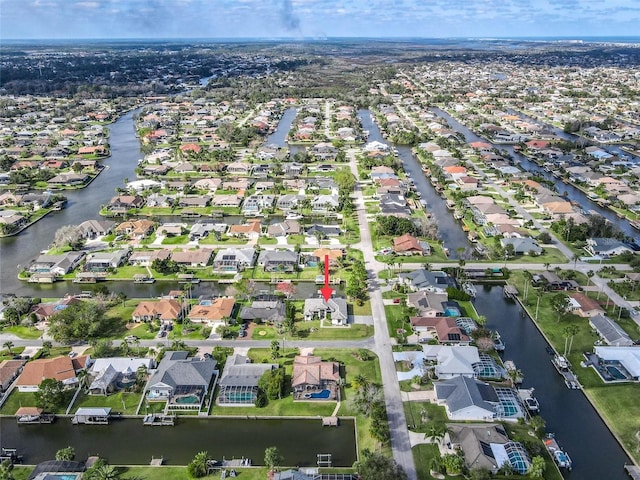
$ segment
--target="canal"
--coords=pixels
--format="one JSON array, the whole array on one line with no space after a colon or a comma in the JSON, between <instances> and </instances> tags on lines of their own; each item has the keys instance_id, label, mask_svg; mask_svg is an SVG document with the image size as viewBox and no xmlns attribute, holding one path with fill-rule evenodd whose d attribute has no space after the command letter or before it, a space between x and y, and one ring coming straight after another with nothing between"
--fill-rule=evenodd
<instances>
[{"instance_id":1,"label":"canal","mask_svg":"<svg viewBox=\"0 0 640 480\"><path fill-rule=\"evenodd\" d=\"M478 293L474 304L478 313L487 317L487 328L499 331L506 346L503 358L513 360L518 368L524 373L524 388L534 388L536 397L540 404L540 414L546 422L546 431L555 433L560 446L566 450L573 462L573 470L564 477L582 480L623 480L628 478L622 466L631 461L587 399L581 390L569 390L551 363L552 356L546 350L548 344L536 327L532 319L525 315L518 303L504 299L501 286L476 285Z\"/></svg>"},{"instance_id":2,"label":"canal","mask_svg":"<svg viewBox=\"0 0 640 480\"><path fill-rule=\"evenodd\" d=\"M586 212L593 210L608 220L626 235L632 238L637 238L637 233L631 226L628 221L621 219L612 211L599 205L595 202L588 198L586 194L579 189L568 183L562 182L529 159L525 156L514 150L513 145L493 144L488 140L477 135L446 112L434 106L431 110L446 121L451 128L463 134L467 143L479 141L490 144L497 149L507 151L519 165L523 169L548 180L555 183L559 195L563 195L567 200L575 202Z\"/></svg>"},{"instance_id":3,"label":"canal","mask_svg":"<svg viewBox=\"0 0 640 480\"><path fill-rule=\"evenodd\" d=\"M254 465L263 465L264 452L267 447L276 446L283 455L285 465L298 466L316 466L317 454L331 454L332 466L351 467L357 458L354 420L341 418L339 427L322 427L320 419L284 419L196 418L180 417L174 427L162 427L144 426L141 418L113 420L109 425L73 425L68 417L58 419L52 424L18 425L14 417L1 417L0 422L0 444L5 448L15 448L27 464L34 464L54 458L57 450L69 446L74 447L77 459L84 459L91 455L104 456L111 464L130 465L148 465L152 457L157 458L162 457L168 465L185 465L190 462L196 453L205 450L216 460L246 457L251 459Z\"/></svg>"},{"instance_id":4,"label":"canal","mask_svg":"<svg viewBox=\"0 0 640 480\"><path fill-rule=\"evenodd\" d=\"M398 155L405 171L414 182L415 189L421 194L421 199L426 201L428 205L427 209L438 221L438 238L449 250L451 258L457 258L459 249L465 258L469 257L472 250L466 234L447 208L445 202L427 179L419 162L409 147L405 146L397 146ZM387 144L382 135L369 110L358 110L358 116L362 124L363 129L369 131L368 141L376 141Z\"/></svg>"}]
</instances>

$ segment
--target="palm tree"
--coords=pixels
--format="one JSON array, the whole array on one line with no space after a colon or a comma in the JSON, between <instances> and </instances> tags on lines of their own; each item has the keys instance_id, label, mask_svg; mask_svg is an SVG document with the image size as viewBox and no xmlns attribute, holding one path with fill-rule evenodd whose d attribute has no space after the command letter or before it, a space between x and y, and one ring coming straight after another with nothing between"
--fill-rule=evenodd
<instances>
[{"instance_id":1,"label":"palm tree","mask_svg":"<svg viewBox=\"0 0 640 480\"><path fill-rule=\"evenodd\" d=\"M89 478L91 480L116 480L120 477L120 473L116 467L107 464L99 465L96 469L92 469Z\"/></svg>"},{"instance_id":2,"label":"palm tree","mask_svg":"<svg viewBox=\"0 0 640 480\"><path fill-rule=\"evenodd\" d=\"M47 356L49 355L50 351L53 346L51 341L45 340L47 341L43 341L42 346L42 355L46 357Z\"/></svg>"},{"instance_id":3,"label":"palm tree","mask_svg":"<svg viewBox=\"0 0 640 480\"><path fill-rule=\"evenodd\" d=\"M573 324L565 326L564 332L565 338L565 342L564 357L570 354L574 337L580 330L578 326ZM569 341L569 345L567 349L567 341Z\"/></svg>"},{"instance_id":4,"label":"palm tree","mask_svg":"<svg viewBox=\"0 0 640 480\"><path fill-rule=\"evenodd\" d=\"M557 314L557 322L559 322L560 318L568 312L569 300L568 296L564 294L560 293L553 296L551 300L551 305L553 309Z\"/></svg>"},{"instance_id":5,"label":"palm tree","mask_svg":"<svg viewBox=\"0 0 640 480\"><path fill-rule=\"evenodd\" d=\"M427 437L433 441L437 441L440 446L442 441L448 432L448 428L447 428L446 424L442 423L433 422L429 428L427 433Z\"/></svg>"},{"instance_id":6,"label":"palm tree","mask_svg":"<svg viewBox=\"0 0 640 480\"><path fill-rule=\"evenodd\" d=\"M86 388L88 385L89 373L84 369L78 372L76 376L78 380L79 386L81 388Z\"/></svg>"},{"instance_id":7,"label":"palm tree","mask_svg":"<svg viewBox=\"0 0 640 480\"><path fill-rule=\"evenodd\" d=\"M141 355L140 354L140 339L136 337L135 339L134 337L133 343L135 344L137 352L136 353L137 356Z\"/></svg>"},{"instance_id":8,"label":"palm tree","mask_svg":"<svg viewBox=\"0 0 640 480\"><path fill-rule=\"evenodd\" d=\"M14 343L12 341L8 340L3 343L3 347L5 347L8 352L9 355L13 355L13 353L12 348L14 347Z\"/></svg>"},{"instance_id":9,"label":"palm tree","mask_svg":"<svg viewBox=\"0 0 640 480\"><path fill-rule=\"evenodd\" d=\"M533 279L533 275L528 270L524 270L523 273L525 280L524 298L523 300L526 305L527 300L529 287Z\"/></svg>"},{"instance_id":10,"label":"palm tree","mask_svg":"<svg viewBox=\"0 0 640 480\"><path fill-rule=\"evenodd\" d=\"M522 380L524 376L523 372L519 369L513 369L507 371L507 375L511 383L512 387L515 387L516 382L522 382Z\"/></svg>"},{"instance_id":11,"label":"palm tree","mask_svg":"<svg viewBox=\"0 0 640 480\"><path fill-rule=\"evenodd\" d=\"M542 290L537 290L536 293L537 298L535 314L535 319L537 322L538 318L539 308L540 302L543 292Z\"/></svg>"},{"instance_id":12,"label":"palm tree","mask_svg":"<svg viewBox=\"0 0 640 480\"><path fill-rule=\"evenodd\" d=\"M586 274L588 278L587 288L590 285L591 279L594 275L595 277L595 272L593 270L589 270Z\"/></svg>"},{"instance_id":13,"label":"palm tree","mask_svg":"<svg viewBox=\"0 0 640 480\"><path fill-rule=\"evenodd\" d=\"M369 379L368 381L367 377L362 374L357 374L359 375L356 375L352 383L358 390L369 384Z\"/></svg>"}]
</instances>

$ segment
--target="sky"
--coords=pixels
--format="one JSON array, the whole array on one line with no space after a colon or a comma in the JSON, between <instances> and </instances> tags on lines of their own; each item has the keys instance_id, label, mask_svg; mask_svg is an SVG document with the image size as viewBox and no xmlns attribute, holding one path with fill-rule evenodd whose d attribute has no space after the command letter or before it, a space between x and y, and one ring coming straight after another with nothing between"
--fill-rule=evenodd
<instances>
[{"instance_id":1,"label":"sky","mask_svg":"<svg viewBox=\"0 0 640 480\"><path fill-rule=\"evenodd\" d=\"M0 0L0 39L143 38L277 38L288 37L294 39L336 37L411 37L428 38L451 37L567 37L640 35L640 1L636 0Z\"/></svg>"}]
</instances>

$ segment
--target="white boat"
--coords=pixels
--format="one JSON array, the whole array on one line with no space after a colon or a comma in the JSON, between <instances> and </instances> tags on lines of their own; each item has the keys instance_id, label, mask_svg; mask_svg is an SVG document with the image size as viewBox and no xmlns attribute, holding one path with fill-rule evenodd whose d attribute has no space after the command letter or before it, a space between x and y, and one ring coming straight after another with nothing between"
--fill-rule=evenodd
<instances>
[{"instance_id":1,"label":"white boat","mask_svg":"<svg viewBox=\"0 0 640 480\"><path fill-rule=\"evenodd\" d=\"M561 468L565 468L570 471L572 468L572 461L568 454L561 449L554 437L554 434L550 433L544 441L545 446L558 466Z\"/></svg>"},{"instance_id":2,"label":"white boat","mask_svg":"<svg viewBox=\"0 0 640 480\"><path fill-rule=\"evenodd\" d=\"M505 350L505 345L500 336L499 332L495 331L494 331L492 336L493 338L494 343L494 347L496 351L500 352Z\"/></svg>"},{"instance_id":3,"label":"white boat","mask_svg":"<svg viewBox=\"0 0 640 480\"><path fill-rule=\"evenodd\" d=\"M295 213L290 213L286 215L285 219L290 220L298 220L303 218L303 215Z\"/></svg>"},{"instance_id":4,"label":"white boat","mask_svg":"<svg viewBox=\"0 0 640 480\"><path fill-rule=\"evenodd\" d=\"M464 283L462 286L462 290L470 296L470 297L475 298L477 294L477 291L474 285L470 283Z\"/></svg>"}]
</instances>

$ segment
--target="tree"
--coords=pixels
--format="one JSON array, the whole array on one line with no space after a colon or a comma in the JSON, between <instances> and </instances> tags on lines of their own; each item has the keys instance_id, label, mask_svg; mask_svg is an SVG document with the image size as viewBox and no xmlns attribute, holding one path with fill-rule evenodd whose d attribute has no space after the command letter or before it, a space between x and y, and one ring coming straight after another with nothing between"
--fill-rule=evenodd
<instances>
[{"instance_id":1,"label":"tree","mask_svg":"<svg viewBox=\"0 0 640 480\"><path fill-rule=\"evenodd\" d=\"M432 442L436 441L441 446L442 441L445 437L448 430L445 424L441 422L431 422L428 430L426 436L431 439Z\"/></svg>"},{"instance_id":2,"label":"tree","mask_svg":"<svg viewBox=\"0 0 640 480\"><path fill-rule=\"evenodd\" d=\"M207 475L207 465L211 458L207 451L201 451L195 455L193 459L187 466L187 471L191 477L199 478Z\"/></svg>"},{"instance_id":3,"label":"tree","mask_svg":"<svg viewBox=\"0 0 640 480\"><path fill-rule=\"evenodd\" d=\"M15 480L15 478L13 474L13 465L11 461L7 459L0 463L0 480Z\"/></svg>"},{"instance_id":4,"label":"tree","mask_svg":"<svg viewBox=\"0 0 640 480\"><path fill-rule=\"evenodd\" d=\"M82 230L77 226L71 225L67 225L59 228L56 232L54 238L54 245L58 248L69 247L73 250L78 250L82 248L84 241Z\"/></svg>"},{"instance_id":5,"label":"tree","mask_svg":"<svg viewBox=\"0 0 640 480\"><path fill-rule=\"evenodd\" d=\"M521 382L523 378L524 375L521 369L513 369L508 371L507 370L507 375L510 381L511 381L512 387L515 386L516 382L520 381Z\"/></svg>"},{"instance_id":6,"label":"tree","mask_svg":"<svg viewBox=\"0 0 640 480\"><path fill-rule=\"evenodd\" d=\"M447 454L442 457L442 463L446 470L447 474L451 474L455 475L461 473L465 466L464 456L460 453L455 454Z\"/></svg>"},{"instance_id":7,"label":"tree","mask_svg":"<svg viewBox=\"0 0 640 480\"><path fill-rule=\"evenodd\" d=\"M544 474L546 466L545 462L543 457L539 456L534 456L532 459L531 464L527 472L528 475L532 478L540 479L544 478Z\"/></svg>"},{"instance_id":8,"label":"tree","mask_svg":"<svg viewBox=\"0 0 640 480\"><path fill-rule=\"evenodd\" d=\"M407 476L403 469L392 459L379 452L375 452L365 449L362 453L361 460L354 465L359 474L360 480L407 480Z\"/></svg>"},{"instance_id":9,"label":"tree","mask_svg":"<svg viewBox=\"0 0 640 480\"><path fill-rule=\"evenodd\" d=\"M75 457L75 450L72 446L68 446L68 447L60 449L56 452L55 456L55 460L63 460L70 461L74 459Z\"/></svg>"},{"instance_id":10,"label":"tree","mask_svg":"<svg viewBox=\"0 0 640 480\"><path fill-rule=\"evenodd\" d=\"M546 424L545 420L541 416L537 415L532 417L529 423L534 432L538 438L542 438L544 436Z\"/></svg>"},{"instance_id":11,"label":"tree","mask_svg":"<svg viewBox=\"0 0 640 480\"><path fill-rule=\"evenodd\" d=\"M279 358L280 354L280 344L278 340L272 340L271 343L271 357L273 360L277 360Z\"/></svg>"},{"instance_id":12,"label":"tree","mask_svg":"<svg viewBox=\"0 0 640 480\"><path fill-rule=\"evenodd\" d=\"M52 315L49 321L50 326L49 329L51 335L55 341L65 343L76 340L85 340L95 338L107 337L119 327L120 319L105 317L104 314L105 307L99 303L94 301L85 301L74 305L70 305L65 309L59 311Z\"/></svg>"},{"instance_id":13,"label":"tree","mask_svg":"<svg viewBox=\"0 0 640 480\"><path fill-rule=\"evenodd\" d=\"M14 347L14 343L12 341L8 340L3 343L3 347L7 350L9 355L13 355L12 347L13 348Z\"/></svg>"},{"instance_id":14,"label":"tree","mask_svg":"<svg viewBox=\"0 0 640 480\"><path fill-rule=\"evenodd\" d=\"M592 277L595 276L595 272L593 270L589 270L586 274L588 278L587 288L590 285Z\"/></svg>"},{"instance_id":15,"label":"tree","mask_svg":"<svg viewBox=\"0 0 640 480\"><path fill-rule=\"evenodd\" d=\"M46 411L54 411L64 403L65 396L64 395L64 384L60 381L50 378L49 378L42 381L39 386L38 390L34 393L36 405Z\"/></svg>"},{"instance_id":16,"label":"tree","mask_svg":"<svg viewBox=\"0 0 640 480\"><path fill-rule=\"evenodd\" d=\"M48 356L53 345L51 341L45 340L42 344L42 356Z\"/></svg>"},{"instance_id":17,"label":"tree","mask_svg":"<svg viewBox=\"0 0 640 480\"><path fill-rule=\"evenodd\" d=\"M570 324L564 328L565 342L564 357L570 354L574 337L580 330L578 326L574 324ZM568 342L568 348L566 347Z\"/></svg>"},{"instance_id":18,"label":"tree","mask_svg":"<svg viewBox=\"0 0 640 480\"><path fill-rule=\"evenodd\" d=\"M275 469L281 466L284 462L284 458L276 446L272 446L265 449L264 460L265 465L268 467L269 471L275 471Z\"/></svg>"},{"instance_id":19,"label":"tree","mask_svg":"<svg viewBox=\"0 0 640 480\"><path fill-rule=\"evenodd\" d=\"M569 297L565 294L560 293L555 295L551 299L551 306L557 314L557 322L559 322L561 317L568 313L569 307Z\"/></svg>"}]
</instances>

